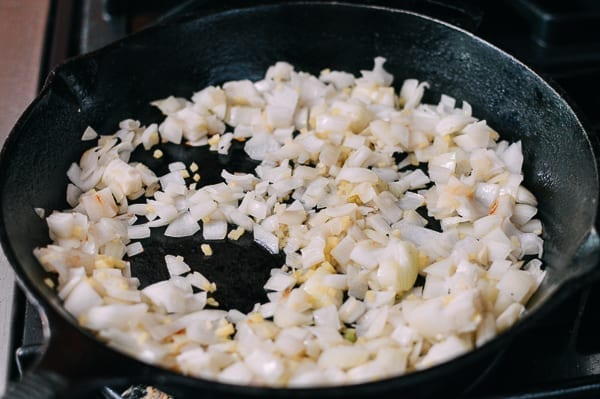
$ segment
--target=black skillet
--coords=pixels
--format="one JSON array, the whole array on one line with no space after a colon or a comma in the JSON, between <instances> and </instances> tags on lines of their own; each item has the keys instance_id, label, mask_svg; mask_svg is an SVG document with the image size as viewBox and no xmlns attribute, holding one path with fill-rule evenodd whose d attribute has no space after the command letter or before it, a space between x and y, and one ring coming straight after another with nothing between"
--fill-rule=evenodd
<instances>
[{"instance_id":1,"label":"black skillet","mask_svg":"<svg viewBox=\"0 0 600 399\"><path fill-rule=\"evenodd\" d=\"M426 397L442 392L448 395L463 390L492 364L509 342L586 282L598 277L599 241L595 228L599 188L595 146L570 107L559 94L523 64L467 32L428 17L389 8L338 3L313 2L272 5L251 5L232 11L196 13L188 18L154 27L98 51L67 62L53 71L40 95L24 113L7 140L0 159L0 204L2 245L20 283L42 314L48 346L42 359L26 377L21 386L12 386L5 398L70 397L102 385L118 386L135 382L152 384L179 397L363 397L368 395ZM546 279L529 305L527 315L512 328L479 349L434 368L376 382L345 387L302 389L271 389L228 385L184 376L145 364L111 349L77 326L77 322L64 310L56 293L43 283L47 276L32 254L33 248L49 243L46 224L32 211L35 206L48 210L65 208L66 169L92 143L79 141L83 130L89 125L106 134L114 132L120 119L135 118L148 125L161 117L147 103L172 94L187 97L204 86L241 78L258 79L276 60L286 60L302 70L317 74L324 67L355 72L371 68L374 56L386 56L386 68L395 75L397 84L407 77L431 82L425 101L437 101L442 92L470 102L477 117L485 119L508 140L523 140L526 184L539 200L539 215L544 224ZM279 262L248 241L216 243L211 265L195 251L199 238L173 242L156 235L145 244L147 255L132 259L134 269L145 284L160 277L162 253L174 250L203 264L202 271L217 281L222 295L217 297L223 305L245 308L261 298L260 288L268 269ZM202 149L163 146L167 159L197 160L207 180L217 179L219 169L250 169L254 166L238 149L229 158L217 157Z\"/></svg>"}]
</instances>

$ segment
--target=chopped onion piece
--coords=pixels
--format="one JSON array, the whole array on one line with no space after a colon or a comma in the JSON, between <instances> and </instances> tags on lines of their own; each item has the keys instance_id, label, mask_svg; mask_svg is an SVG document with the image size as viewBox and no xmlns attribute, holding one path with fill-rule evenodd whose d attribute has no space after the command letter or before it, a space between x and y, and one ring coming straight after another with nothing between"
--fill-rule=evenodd
<instances>
[{"instance_id":1,"label":"chopped onion piece","mask_svg":"<svg viewBox=\"0 0 600 399\"><path fill-rule=\"evenodd\" d=\"M184 258L180 256L176 256L167 254L164 258L166 263L167 268L170 276L176 276L184 274L192 270L184 261Z\"/></svg>"},{"instance_id":2,"label":"chopped onion piece","mask_svg":"<svg viewBox=\"0 0 600 399\"><path fill-rule=\"evenodd\" d=\"M144 248L140 242L136 242L129 244L126 248L128 257L132 257L136 255L140 254L144 252Z\"/></svg>"},{"instance_id":3,"label":"chopped onion piece","mask_svg":"<svg viewBox=\"0 0 600 399\"><path fill-rule=\"evenodd\" d=\"M254 237L254 241L256 242L268 251L273 254L277 254L279 251L279 242L277 237L268 231L263 227L261 225L255 224L253 228Z\"/></svg>"},{"instance_id":4,"label":"chopped onion piece","mask_svg":"<svg viewBox=\"0 0 600 399\"><path fill-rule=\"evenodd\" d=\"M193 235L200 230L200 227L192 215L188 212L184 212L175 219L169 223L168 227L165 231L165 236L174 237L185 237ZM205 232L206 230L206 223L205 225ZM205 233L205 238L207 238Z\"/></svg>"},{"instance_id":5,"label":"chopped onion piece","mask_svg":"<svg viewBox=\"0 0 600 399\"><path fill-rule=\"evenodd\" d=\"M96 139L98 136L97 132L91 127L89 125L84 131L81 138L82 141L87 141Z\"/></svg>"},{"instance_id":6,"label":"chopped onion piece","mask_svg":"<svg viewBox=\"0 0 600 399\"><path fill-rule=\"evenodd\" d=\"M227 232L227 222L220 220L213 221L203 222L203 238L207 240L214 240L225 239Z\"/></svg>"},{"instance_id":7,"label":"chopped onion piece","mask_svg":"<svg viewBox=\"0 0 600 399\"><path fill-rule=\"evenodd\" d=\"M130 239L142 239L150 237L151 233L149 226L146 224L139 224L141 225L136 225L128 226L127 234Z\"/></svg>"}]
</instances>

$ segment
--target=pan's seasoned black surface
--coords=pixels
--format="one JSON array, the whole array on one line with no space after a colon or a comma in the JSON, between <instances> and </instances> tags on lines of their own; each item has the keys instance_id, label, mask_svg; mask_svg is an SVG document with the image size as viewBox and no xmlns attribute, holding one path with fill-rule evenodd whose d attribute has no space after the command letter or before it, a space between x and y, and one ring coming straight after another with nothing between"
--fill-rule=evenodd
<instances>
[{"instance_id":1,"label":"pan's seasoned black surface","mask_svg":"<svg viewBox=\"0 0 600 399\"><path fill-rule=\"evenodd\" d=\"M319 3L288 3L279 5L255 6L169 23L148 30L92 54L64 64L55 71L41 95L23 115L3 149L0 167L0 202L2 243L23 287L46 309L52 331L48 351L38 370L62 375L62 380L76 385L94 376L97 385L109 378L135 376L180 397L195 391L206 397L229 396L276 397L396 395L402 392L411 397L462 389L492 363L507 342L587 279L597 276L598 238L593 230L598 202L598 175L592 145L578 120L564 100L535 74L506 54L467 33L419 15L371 6ZM132 117L148 124L160 117L148 102L171 94L188 97L196 89L234 79L258 79L269 65L278 60L286 60L301 70L316 73L325 66L354 72L371 67L372 59L380 54L388 59L386 67L399 80L412 77L432 83L427 101L436 101L443 92L472 103L475 116L486 120L507 139L524 141L526 184L540 200L539 211L545 227L547 279L532 302L530 315L508 332L478 350L440 366L403 377L349 387L303 390L290 390L237 387L184 377L141 363L115 352L77 328L75 321L64 311L55 293L42 282L46 276L32 255L32 248L48 243L46 224L33 212L33 207L52 209L65 208L66 169L89 144L78 140L87 125L110 134L121 119ZM277 262L260 251L230 251L219 267L232 268L242 259L257 266L266 260ZM219 287L233 287L251 274L224 273ZM219 171L223 160L207 158L197 162L208 169ZM236 155L225 164L244 161Z\"/></svg>"}]
</instances>

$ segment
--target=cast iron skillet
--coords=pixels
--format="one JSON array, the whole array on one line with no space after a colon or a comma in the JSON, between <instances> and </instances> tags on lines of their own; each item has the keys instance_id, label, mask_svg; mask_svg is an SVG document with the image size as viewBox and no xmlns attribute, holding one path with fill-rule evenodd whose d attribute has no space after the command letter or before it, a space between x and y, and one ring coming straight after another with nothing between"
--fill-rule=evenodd
<instances>
[{"instance_id":1,"label":"cast iron skillet","mask_svg":"<svg viewBox=\"0 0 600 399\"><path fill-rule=\"evenodd\" d=\"M137 381L152 384L180 398L200 395L204 398L240 396L249 397L362 397L369 395L423 397L442 391L446 394L464 389L496 359L508 342L588 280L598 277L599 240L595 228L599 188L594 145L568 104L547 83L518 61L469 33L425 16L387 8L339 3L314 2L248 6L238 10L202 14L152 28L96 52L65 63L52 72L42 92L21 117L5 144L0 161L0 194L1 234L3 248L29 298L39 306L44 322L48 350L21 387L12 387L5 398L67 397L104 384L118 385ZM358 72L372 67L372 59L380 54L388 59L386 68L396 76L397 83L408 77L431 82L426 101L437 101L442 92L470 102L477 117L484 118L508 140L523 140L526 184L539 200L539 214L544 224L546 278L537 295L532 298L527 316L506 332L479 349L437 367L396 378L345 387L302 389L271 389L235 386L182 376L141 362L112 350L80 327L64 309L55 292L43 284L46 276L31 251L49 242L46 224L33 211L34 206L49 210L65 208L66 169L92 143L79 141L83 130L89 125L104 134L115 132L118 121L132 117L148 124L161 118L147 103L172 94L187 97L196 89L234 79L259 79L270 64L284 59L302 70L317 74L323 67ZM279 262L251 243L215 243L214 267L201 266L203 272L218 282L221 303L244 309L261 298L260 288L268 269ZM203 261L195 251L200 238L172 241L157 235L145 243L146 255L133 258L133 267L144 285L161 277L163 252L177 251L196 264ZM253 165L238 148L230 157L216 157L205 150L163 145L166 156L162 167L172 159L197 160L208 183L217 180L220 168L251 170Z\"/></svg>"}]
</instances>

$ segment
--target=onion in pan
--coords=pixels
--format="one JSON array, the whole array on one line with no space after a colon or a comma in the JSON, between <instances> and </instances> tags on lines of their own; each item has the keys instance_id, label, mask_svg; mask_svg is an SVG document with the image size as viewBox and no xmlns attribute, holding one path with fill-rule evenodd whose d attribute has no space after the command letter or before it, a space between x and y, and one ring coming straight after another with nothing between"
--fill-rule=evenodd
<instances>
[{"instance_id":1,"label":"onion in pan","mask_svg":"<svg viewBox=\"0 0 600 399\"><path fill-rule=\"evenodd\" d=\"M385 59L377 57L372 71L361 71L361 76L325 69L318 77L296 70L288 63L276 62L261 81L233 81L199 91L190 99L170 97L152 102L166 116L162 123L144 126L137 120L123 120L115 134L98 136L91 127L83 133L82 140L98 140L68 171L67 201L74 208L51 213L47 218L52 244L34 251L45 270L59 274L57 289L67 310L108 344L139 359L187 374L231 383L276 386L316 386L370 381L429 367L476 348L515 323L545 275L541 267L542 242L535 197L523 186L521 143L501 141L498 133L474 116L468 103L443 95L437 105L420 103L428 83L408 79L396 94L392 75L383 69ZM139 240L150 236L152 229L165 226L164 235L178 238L202 233L204 256L212 256L211 240L236 240L246 233L272 254L281 254L286 262L265 281L269 302L256 304L250 313L214 308L217 286L175 253L164 257L170 278L139 289L139 281L130 272L130 259L144 250ZM132 152L140 146L160 157L159 142L203 146L226 155L234 141L242 141L249 157L260 162L252 174L223 169L223 183L203 186L197 163L172 162L167 173L159 177L144 164L129 160Z\"/></svg>"}]
</instances>

